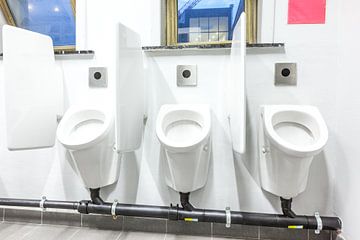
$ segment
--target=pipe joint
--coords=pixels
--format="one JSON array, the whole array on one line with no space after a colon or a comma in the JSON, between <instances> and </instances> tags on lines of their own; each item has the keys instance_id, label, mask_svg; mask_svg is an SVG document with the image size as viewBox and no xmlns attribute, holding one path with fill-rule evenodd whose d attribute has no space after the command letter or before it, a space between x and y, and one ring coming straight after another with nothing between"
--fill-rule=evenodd
<instances>
[{"instance_id":1,"label":"pipe joint","mask_svg":"<svg viewBox=\"0 0 360 240\"><path fill-rule=\"evenodd\" d=\"M90 201L83 200L79 202L78 209L77 209L79 213L85 214L89 214L88 209L88 204L92 202Z\"/></svg>"},{"instance_id":2,"label":"pipe joint","mask_svg":"<svg viewBox=\"0 0 360 240\"><path fill-rule=\"evenodd\" d=\"M90 194L92 203L98 205L104 205L105 203L100 196L100 188L95 188L97 189L90 189Z\"/></svg>"},{"instance_id":3,"label":"pipe joint","mask_svg":"<svg viewBox=\"0 0 360 240\"><path fill-rule=\"evenodd\" d=\"M188 211L192 211L195 210L195 209L189 201L190 193L181 193L180 191L180 201L182 206L184 210Z\"/></svg>"},{"instance_id":4,"label":"pipe joint","mask_svg":"<svg viewBox=\"0 0 360 240\"><path fill-rule=\"evenodd\" d=\"M292 199L285 199L281 197L280 196L281 204L282 211L284 215L285 216L291 218L295 218L296 216L296 214L292 211L291 207L292 203Z\"/></svg>"},{"instance_id":5,"label":"pipe joint","mask_svg":"<svg viewBox=\"0 0 360 240\"><path fill-rule=\"evenodd\" d=\"M179 220L179 206L178 204L175 206L171 204L170 204L168 216L168 220L176 221Z\"/></svg>"}]
</instances>

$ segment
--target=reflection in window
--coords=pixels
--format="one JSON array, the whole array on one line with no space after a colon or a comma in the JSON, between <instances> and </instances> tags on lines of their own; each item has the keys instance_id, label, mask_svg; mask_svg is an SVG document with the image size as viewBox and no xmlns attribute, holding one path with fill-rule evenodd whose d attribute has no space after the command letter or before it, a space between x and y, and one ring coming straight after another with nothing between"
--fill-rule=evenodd
<instances>
[{"instance_id":1,"label":"reflection in window","mask_svg":"<svg viewBox=\"0 0 360 240\"><path fill-rule=\"evenodd\" d=\"M71 1L72 0L6 0L15 22L16 26L33 31L48 35L53 39L54 46L75 46L75 16Z\"/></svg>"},{"instance_id":2,"label":"reflection in window","mask_svg":"<svg viewBox=\"0 0 360 240\"><path fill-rule=\"evenodd\" d=\"M178 0L178 43L199 42L215 42L232 40L233 30L237 21L244 10L244 0Z\"/></svg>"}]
</instances>

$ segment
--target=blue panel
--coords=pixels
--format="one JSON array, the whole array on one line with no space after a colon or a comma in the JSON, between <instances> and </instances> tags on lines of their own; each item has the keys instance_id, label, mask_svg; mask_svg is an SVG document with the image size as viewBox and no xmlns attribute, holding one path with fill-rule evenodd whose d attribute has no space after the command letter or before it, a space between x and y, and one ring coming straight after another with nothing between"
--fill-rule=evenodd
<instances>
[{"instance_id":1,"label":"blue panel","mask_svg":"<svg viewBox=\"0 0 360 240\"><path fill-rule=\"evenodd\" d=\"M245 0L178 0L178 43L193 42L204 42L223 41L225 35L227 40L232 40L233 30L242 12L244 12L244 4ZM198 25L196 23L198 19ZM197 36L195 38L191 36Z\"/></svg>"},{"instance_id":2,"label":"blue panel","mask_svg":"<svg viewBox=\"0 0 360 240\"><path fill-rule=\"evenodd\" d=\"M8 4L17 26L26 29L48 35L52 38L55 46L68 46L70 45L75 46L76 42L75 33L75 18L70 0L7 0Z\"/></svg>"}]
</instances>

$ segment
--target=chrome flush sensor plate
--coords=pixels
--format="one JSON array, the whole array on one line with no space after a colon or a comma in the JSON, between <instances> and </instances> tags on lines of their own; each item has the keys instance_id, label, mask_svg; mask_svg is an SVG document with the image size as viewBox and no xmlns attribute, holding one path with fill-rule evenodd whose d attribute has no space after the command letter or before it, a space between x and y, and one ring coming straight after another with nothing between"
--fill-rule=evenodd
<instances>
[{"instance_id":1,"label":"chrome flush sensor plate","mask_svg":"<svg viewBox=\"0 0 360 240\"><path fill-rule=\"evenodd\" d=\"M193 87L197 86L197 65L178 65L177 68L177 86L180 87Z\"/></svg>"}]
</instances>

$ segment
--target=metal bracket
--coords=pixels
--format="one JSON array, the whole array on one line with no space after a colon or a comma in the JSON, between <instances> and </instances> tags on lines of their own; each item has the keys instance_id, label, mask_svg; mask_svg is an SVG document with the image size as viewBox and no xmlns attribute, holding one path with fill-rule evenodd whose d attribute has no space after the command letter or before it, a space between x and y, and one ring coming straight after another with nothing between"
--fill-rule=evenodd
<instances>
[{"instance_id":1,"label":"metal bracket","mask_svg":"<svg viewBox=\"0 0 360 240\"><path fill-rule=\"evenodd\" d=\"M43 196L40 202L39 206L43 212L46 211L46 207L45 209L44 204L46 200L46 196Z\"/></svg>"},{"instance_id":2,"label":"metal bracket","mask_svg":"<svg viewBox=\"0 0 360 240\"><path fill-rule=\"evenodd\" d=\"M116 207L118 203L118 201L119 200L115 199L112 205L111 210L111 214L114 220L118 219L117 218L116 211Z\"/></svg>"},{"instance_id":3,"label":"metal bracket","mask_svg":"<svg viewBox=\"0 0 360 240\"><path fill-rule=\"evenodd\" d=\"M226 207L225 211L226 215L226 228L230 228L231 226L231 212L230 207Z\"/></svg>"},{"instance_id":4,"label":"metal bracket","mask_svg":"<svg viewBox=\"0 0 360 240\"><path fill-rule=\"evenodd\" d=\"M317 223L317 229L315 230L315 234L320 234L321 230L323 229L323 225L319 212L315 212L315 216Z\"/></svg>"}]
</instances>

